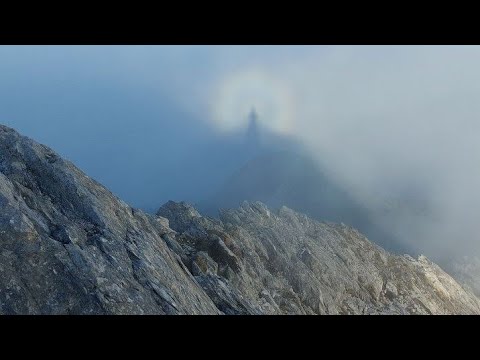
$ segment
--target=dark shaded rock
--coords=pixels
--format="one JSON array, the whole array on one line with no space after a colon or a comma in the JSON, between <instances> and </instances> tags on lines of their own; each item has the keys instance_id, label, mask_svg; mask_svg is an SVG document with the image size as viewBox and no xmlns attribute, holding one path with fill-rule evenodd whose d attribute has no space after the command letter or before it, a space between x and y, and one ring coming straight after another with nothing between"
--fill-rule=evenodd
<instances>
[{"instance_id":1,"label":"dark shaded rock","mask_svg":"<svg viewBox=\"0 0 480 360\"><path fill-rule=\"evenodd\" d=\"M193 257L192 262L192 273L196 276L207 275L211 274L216 275L218 268L218 264L209 257L207 253L201 251L196 253Z\"/></svg>"}]
</instances>

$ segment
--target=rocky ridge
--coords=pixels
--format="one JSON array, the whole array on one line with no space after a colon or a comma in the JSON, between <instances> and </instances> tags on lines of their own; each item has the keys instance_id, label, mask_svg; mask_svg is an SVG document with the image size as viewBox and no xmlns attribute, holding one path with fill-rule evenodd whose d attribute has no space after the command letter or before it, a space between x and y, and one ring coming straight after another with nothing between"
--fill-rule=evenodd
<instances>
[{"instance_id":1,"label":"rocky ridge","mask_svg":"<svg viewBox=\"0 0 480 360\"><path fill-rule=\"evenodd\" d=\"M222 210L220 220L203 217L189 204L168 202L153 216L132 208L50 149L31 140L4 126L0 126L0 314L480 314L480 300L425 257L394 256L370 242L356 230L345 225L319 222L284 207L275 212L258 202L244 203L239 209Z\"/></svg>"}]
</instances>

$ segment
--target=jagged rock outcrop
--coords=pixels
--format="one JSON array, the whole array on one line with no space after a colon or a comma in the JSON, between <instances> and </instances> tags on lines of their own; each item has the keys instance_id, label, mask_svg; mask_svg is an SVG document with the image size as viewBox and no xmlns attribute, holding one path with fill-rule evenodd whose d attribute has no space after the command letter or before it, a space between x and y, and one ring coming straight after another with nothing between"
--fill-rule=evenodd
<instances>
[{"instance_id":1,"label":"jagged rock outcrop","mask_svg":"<svg viewBox=\"0 0 480 360\"><path fill-rule=\"evenodd\" d=\"M48 148L20 135L10 128L0 126L0 314L330 314L423 313L427 314L456 313L480 313L479 299L464 289L442 270L423 257L415 260L407 256L393 256L370 242L355 230L346 226L314 221L285 207L273 212L260 203L245 203L240 209L222 211L220 221L204 217L188 204L170 202L161 207L156 217L131 208L99 184Z\"/></svg>"},{"instance_id":2,"label":"jagged rock outcrop","mask_svg":"<svg viewBox=\"0 0 480 360\"><path fill-rule=\"evenodd\" d=\"M284 207L275 213L259 202L251 203L245 202L238 210L225 210L221 212L220 221L202 217L195 209L184 203L169 202L159 209L157 214L168 218L173 229L178 231L176 238L182 249L180 254L191 260L185 263L207 292L222 311L229 313L296 314L461 314L480 313L480 301L470 292L465 290L451 277L424 256L414 259L408 255L398 256L390 254L368 240L356 230L343 224L324 223L318 222ZM240 293L242 303L249 305L241 310L236 305ZM217 252L219 240L223 242L225 250ZM229 284L230 293L225 291L224 282ZM235 306L229 307L232 303L229 298L235 299Z\"/></svg>"}]
</instances>

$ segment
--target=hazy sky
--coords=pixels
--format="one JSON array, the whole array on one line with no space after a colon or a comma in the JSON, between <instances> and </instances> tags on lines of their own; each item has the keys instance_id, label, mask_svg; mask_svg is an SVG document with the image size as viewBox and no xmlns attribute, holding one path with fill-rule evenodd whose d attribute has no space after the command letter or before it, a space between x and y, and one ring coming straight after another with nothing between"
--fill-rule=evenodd
<instances>
[{"instance_id":1,"label":"hazy sky","mask_svg":"<svg viewBox=\"0 0 480 360\"><path fill-rule=\"evenodd\" d=\"M274 63L283 63L319 49L290 47L188 46L0 46L0 121L35 139L52 147L134 206L154 207L169 199L196 199L222 180L221 175L235 170L238 165L230 156L237 156L231 136L232 130L245 131L247 114L256 101L256 96L241 97L251 92L240 83L240 95L235 84L231 85L231 76L258 68L268 68ZM222 126L222 116L227 124L234 124L238 126ZM265 109L262 100L258 105L260 111ZM232 96L241 96L232 103ZM225 86L232 88L225 92Z\"/></svg>"},{"instance_id":2,"label":"hazy sky","mask_svg":"<svg viewBox=\"0 0 480 360\"><path fill-rule=\"evenodd\" d=\"M192 199L206 193L242 160L242 149L234 135L245 130L247 113L252 105L256 107L264 125L273 131L300 139L325 166L362 201L376 206L385 194L398 194L405 190L422 191L435 211L434 223L406 215L396 226L409 227L405 241L422 244L423 248L442 254L458 248L466 252L479 249L479 235L476 229L480 199L477 188L480 181L480 100L480 48L464 46L14 46L0 46L0 121L52 147L134 206L153 206L169 199ZM394 226L391 219L386 219L386 226Z\"/></svg>"}]
</instances>

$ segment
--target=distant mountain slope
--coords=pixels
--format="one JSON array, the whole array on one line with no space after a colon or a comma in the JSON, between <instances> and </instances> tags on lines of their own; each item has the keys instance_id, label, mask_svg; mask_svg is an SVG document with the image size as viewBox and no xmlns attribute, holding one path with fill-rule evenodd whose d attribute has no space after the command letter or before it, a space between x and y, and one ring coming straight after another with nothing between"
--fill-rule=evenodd
<instances>
[{"instance_id":1,"label":"distant mountain slope","mask_svg":"<svg viewBox=\"0 0 480 360\"><path fill-rule=\"evenodd\" d=\"M48 148L20 135L10 128L0 126L0 314L379 314L480 314L480 300L423 256L416 260L407 256L393 256L370 242L356 230L347 226L318 222L284 207L274 213L261 203L244 203L240 209L222 211L220 220L203 217L188 204L170 202L161 207L156 217L130 207L73 165Z\"/></svg>"},{"instance_id":2,"label":"distant mountain slope","mask_svg":"<svg viewBox=\"0 0 480 360\"><path fill-rule=\"evenodd\" d=\"M461 259L451 261L450 265L448 269L451 274L455 277L460 284L469 289L478 296L480 297L480 258L476 257L466 256Z\"/></svg>"}]
</instances>

